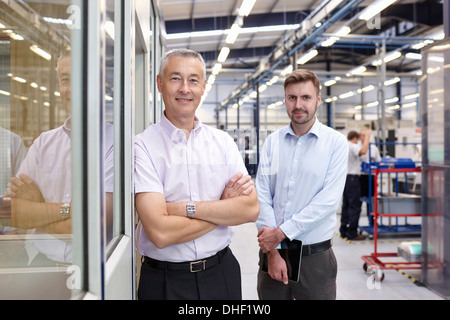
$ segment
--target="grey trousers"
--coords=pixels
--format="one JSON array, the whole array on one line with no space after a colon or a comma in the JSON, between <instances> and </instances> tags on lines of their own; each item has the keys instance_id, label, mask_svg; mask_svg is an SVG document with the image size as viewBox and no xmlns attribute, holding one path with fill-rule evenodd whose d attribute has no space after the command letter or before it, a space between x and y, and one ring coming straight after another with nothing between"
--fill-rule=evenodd
<instances>
[{"instance_id":1,"label":"grey trousers","mask_svg":"<svg viewBox=\"0 0 450 320\"><path fill-rule=\"evenodd\" d=\"M258 273L258 281L257 288L259 300L336 300L336 286L337 264L332 248L329 249L320 253L302 257L300 272L300 279L298 283L290 281L287 285L279 281L272 279L268 273L262 271L260 266ZM261 260L262 252L260 252L260 262Z\"/></svg>"}]
</instances>

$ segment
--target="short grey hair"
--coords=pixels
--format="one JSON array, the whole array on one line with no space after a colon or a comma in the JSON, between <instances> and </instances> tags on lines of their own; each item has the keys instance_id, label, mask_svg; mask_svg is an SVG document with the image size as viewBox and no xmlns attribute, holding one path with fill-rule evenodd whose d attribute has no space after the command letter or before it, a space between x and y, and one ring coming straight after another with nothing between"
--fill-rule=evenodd
<instances>
[{"instance_id":1,"label":"short grey hair","mask_svg":"<svg viewBox=\"0 0 450 320\"><path fill-rule=\"evenodd\" d=\"M173 49L166 52L161 59L160 63L159 74L159 75L162 79L164 69L170 57L175 56L189 58L195 58L199 60L202 64L203 74L204 79L206 80L206 65L204 60L201 54L195 51L188 49L182 48L180 49Z\"/></svg>"}]
</instances>

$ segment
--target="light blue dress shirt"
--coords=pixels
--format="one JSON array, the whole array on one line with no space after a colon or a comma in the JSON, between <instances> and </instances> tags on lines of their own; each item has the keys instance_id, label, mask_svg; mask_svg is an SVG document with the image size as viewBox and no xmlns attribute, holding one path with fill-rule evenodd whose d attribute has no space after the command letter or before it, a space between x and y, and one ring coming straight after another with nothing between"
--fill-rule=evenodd
<instances>
[{"instance_id":1,"label":"light blue dress shirt","mask_svg":"<svg viewBox=\"0 0 450 320\"><path fill-rule=\"evenodd\" d=\"M332 238L336 224L336 212L339 206L346 180L348 156L349 151L347 139L344 135L322 124L317 119L308 133L298 138L289 125L270 135L265 142L261 153L260 162L256 179L256 186L260 207L260 214L256 223L258 230L264 227L279 227L289 239L301 240L306 245L321 242Z\"/></svg>"}]
</instances>

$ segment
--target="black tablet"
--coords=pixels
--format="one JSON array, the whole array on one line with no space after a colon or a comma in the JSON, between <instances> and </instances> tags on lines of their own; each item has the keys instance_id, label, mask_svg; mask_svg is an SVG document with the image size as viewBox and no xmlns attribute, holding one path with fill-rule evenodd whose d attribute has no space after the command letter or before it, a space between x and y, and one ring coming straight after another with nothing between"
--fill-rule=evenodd
<instances>
[{"instance_id":1,"label":"black tablet","mask_svg":"<svg viewBox=\"0 0 450 320\"><path fill-rule=\"evenodd\" d=\"M298 240L284 240L281 244L281 249L278 249L280 255L286 262L287 267L288 277L290 281L298 282L300 278L300 271L302 252L302 242ZM268 264L267 255L263 253L262 263L261 267L263 272L268 272Z\"/></svg>"}]
</instances>

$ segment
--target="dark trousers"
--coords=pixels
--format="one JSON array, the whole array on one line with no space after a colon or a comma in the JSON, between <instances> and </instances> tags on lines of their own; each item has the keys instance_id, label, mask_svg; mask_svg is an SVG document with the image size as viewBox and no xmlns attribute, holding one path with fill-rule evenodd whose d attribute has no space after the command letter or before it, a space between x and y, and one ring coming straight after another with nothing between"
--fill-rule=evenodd
<instances>
[{"instance_id":1,"label":"dark trousers","mask_svg":"<svg viewBox=\"0 0 450 320\"><path fill-rule=\"evenodd\" d=\"M336 288L337 262L332 248L322 252L302 257L300 272L300 279L298 283L291 281L286 285L282 282L272 279L267 272L263 272L260 267L258 274L258 282L257 286L259 299L264 300L336 300ZM260 261L262 253L260 251Z\"/></svg>"},{"instance_id":2,"label":"dark trousers","mask_svg":"<svg viewBox=\"0 0 450 320\"><path fill-rule=\"evenodd\" d=\"M361 211L360 188L360 183L358 175L347 175L346 182L343 194L343 199L341 217L340 235L345 238L351 239L357 236L358 232L357 230Z\"/></svg>"},{"instance_id":3,"label":"dark trousers","mask_svg":"<svg viewBox=\"0 0 450 320\"><path fill-rule=\"evenodd\" d=\"M141 267L138 294L138 300L242 300L240 265L229 248L222 257L219 263L203 271L195 272L164 269L152 267L144 262Z\"/></svg>"}]
</instances>

